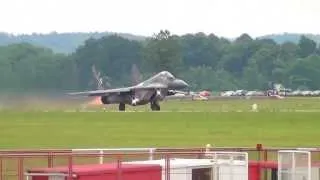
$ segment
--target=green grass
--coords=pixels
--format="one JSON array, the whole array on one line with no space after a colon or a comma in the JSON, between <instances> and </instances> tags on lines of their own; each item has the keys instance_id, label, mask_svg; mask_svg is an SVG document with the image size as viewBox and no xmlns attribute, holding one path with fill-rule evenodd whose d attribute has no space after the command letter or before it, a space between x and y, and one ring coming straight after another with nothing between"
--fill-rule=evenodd
<instances>
[{"instance_id":1,"label":"green grass","mask_svg":"<svg viewBox=\"0 0 320 180\"><path fill-rule=\"evenodd\" d=\"M0 148L82 148L105 147L178 147L203 146L208 143L218 146L254 146L258 143L262 143L266 146L320 146L319 140L320 134L319 128L320 124L319 118L320 113L286 112L260 112L256 113L250 112L181 112L135 112L127 113L105 112L77 112L73 113L61 112L18 112L9 111L0 113ZM200 107L200 101L196 106ZM209 102L201 102L205 104Z\"/></svg>"},{"instance_id":2,"label":"green grass","mask_svg":"<svg viewBox=\"0 0 320 180\"><path fill-rule=\"evenodd\" d=\"M276 146L287 147L301 147L320 146L320 128L320 100L316 98L291 98L283 100L257 100L253 99L233 100L193 101L166 101L161 103L161 111L175 111L171 112L103 112L100 107L89 107L85 109L95 110L99 112L76 112L88 101L73 101L63 100L53 101L36 99L35 101L26 100L13 102L9 97L8 104L4 103L3 109L0 113L0 149L14 149L39 148L43 149L54 148L97 148L120 147L204 147L208 142L214 146L246 146L255 147L256 143L261 143L266 147ZM47 158L25 158L24 163L24 168L47 166ZM9 169L17 171L17 159L3 159L6 169L3 174L7 175ZM135 107L128 106L128 111L150 111L148 105ZM67 160L63 158L55 158L55 164L67 165ZM250 112L252 103L257 103L259 107L259 112ZM107 111L117 111L117 105L107 106ZM276 158L276 153L268 152L268 159ZM250 159L257 159L257 154L249 152ZM81 159L77 158L77 162L82 161L89 162L87 158ZM319 155L315 154L313 159L319 160ZM96 157L89 161L97 162ZM6 179L17 179L13 176ZM46 109L50 112L42 112ZM177 112L179 111L191 111L189 112ZM64 112L66 110L74 112Z\"/></svg>"},{"instance_id":3,"label":"green grass","mask_svg":"<svg viewBox=\"0 0 320 180\"><path fill-rule=\"evenodd\" d=\"M272 111L319 111L320 107L320 97L306 98L293 97L281 100L271 99L218 99L207 101L176 100L166 100L160 103L162 111L203 111L208 112L235 111L250 111L252 103L256 103L259 107L259 111L269 112ZM64 110L68 110L72 111L77 110L101 110L103 106L108 111L118 111L118 105L109 105L105 106L101 105L88 105L92 98L56 97L43 97L39 95L39 97L35 96L21 97L22 98L11 96L6 98L0 99L0 109L7 110L20 111L41 110L39 111L47 110L51 111L54 110L59 111ZM149 105L132 107L127 105L126 108L130 111L150 111Z\"/></svg>"}]
</instances>

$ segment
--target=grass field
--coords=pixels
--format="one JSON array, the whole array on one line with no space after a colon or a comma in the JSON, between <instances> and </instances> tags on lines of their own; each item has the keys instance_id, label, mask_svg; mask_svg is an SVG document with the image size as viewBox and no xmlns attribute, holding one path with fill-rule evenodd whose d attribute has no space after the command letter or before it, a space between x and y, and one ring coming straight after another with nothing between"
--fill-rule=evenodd
<instances>
[{"instance_id":1,"label":"grass field","mask_svg":"<svg viewBox=\"0 0 320 180\"><path fill-rule=\"evenodd\" d=\"M32 111L22 111L8 110L0 112L0 148L78 148L111 147L178 147L203 146L208 143L218 146L255 146L258 142L268 146L320 146L319 116L320 100L316 98L301 99L271 100L228 100L206 101L168 101L161 103L163 111L203 111L201 112L129 112L125 113L113 112L77 112L69 113L58 110L50 112ZM249 112L252 103L257 103L259 107L259 112ZM149 106L139 106L128 110L149 111ZM116 105L110 108L116 110Z\"/></svg>"}]
</instances>

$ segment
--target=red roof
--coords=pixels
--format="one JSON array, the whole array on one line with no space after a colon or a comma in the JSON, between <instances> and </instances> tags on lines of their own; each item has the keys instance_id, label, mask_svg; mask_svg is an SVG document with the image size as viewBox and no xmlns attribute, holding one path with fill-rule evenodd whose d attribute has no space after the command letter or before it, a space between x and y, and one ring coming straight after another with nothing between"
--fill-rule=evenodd
<instances>
[{"instance_id":1,"label":"red roof","mask_svg":"<svg viewBox=\"0 0 320 180\"><path fill-rule=\"evenodd\" d=\"M276 168L278 167L278 163L273 161L249 161L249 166L260 166L262 168Z\"/></svg>"},{"instance_id":2,"label":"red roof","mask_svg":"<svg viewBox=\"0 0 320 180\"><path fill-rule=\"evenodd\" d=\"M262 168L273 168L277 169L278 168L278 164L277 161L249 161L249 166L258 166L258 165ZM320 167L320 162L312 162L311 165L313 167Z\"/></svg>"},{"instance_id":3,"label":"red roof","mask_svg":"<svg viewBox=\"0 0 320 180\"><path fill-rule=\"evenodd\" d=\"M74 165L72 168L72 173L75 174L80 175L84 175L102 173L104 174L109 173L113 173L117 172L117 163L111 163L109 164L99 164L79 165ZM160 170L161 172L161 166L159 165L139 164L121 164L121 171L124 172L132 172L152 170ZM43 168L32 169L27 172L31 173L61 173L68 174L68 166L63 166L63 167Z\"/></svg>"}]
</instances>

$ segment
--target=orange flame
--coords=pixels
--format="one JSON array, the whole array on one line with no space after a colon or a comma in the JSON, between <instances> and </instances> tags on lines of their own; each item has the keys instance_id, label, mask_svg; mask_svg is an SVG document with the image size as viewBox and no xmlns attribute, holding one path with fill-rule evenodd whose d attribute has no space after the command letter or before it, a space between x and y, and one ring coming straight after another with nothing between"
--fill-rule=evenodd
<instances>
[{"instance_id":1,"label":"orange flame","mask_svg":"<svg viewBox=\"0 0 320 180\"><path fill-rule=\"evenodd\" d=\"M100 97L97 97L95 98L88 103L88 105L102 105L102 103L100 99Z\"/></svg>"}]
</instances>

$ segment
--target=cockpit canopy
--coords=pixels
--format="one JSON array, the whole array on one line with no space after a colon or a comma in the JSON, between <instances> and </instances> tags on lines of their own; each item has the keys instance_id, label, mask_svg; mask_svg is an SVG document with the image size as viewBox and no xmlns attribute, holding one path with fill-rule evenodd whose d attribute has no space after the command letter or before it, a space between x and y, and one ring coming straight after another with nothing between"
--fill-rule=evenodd
<instances>
[{"instance_id":1,"label":"cockpit canopy","mask_svg":"<svg viewBox=\"0 0 320 180\"><path fill-rule=\"evenodd\" d=\"M159 73L159 77L160 75L163 79L167 79L171 81L172 81L176 78L169 72L167 71L163 71Z\"/></svg>"}]
</instances>

